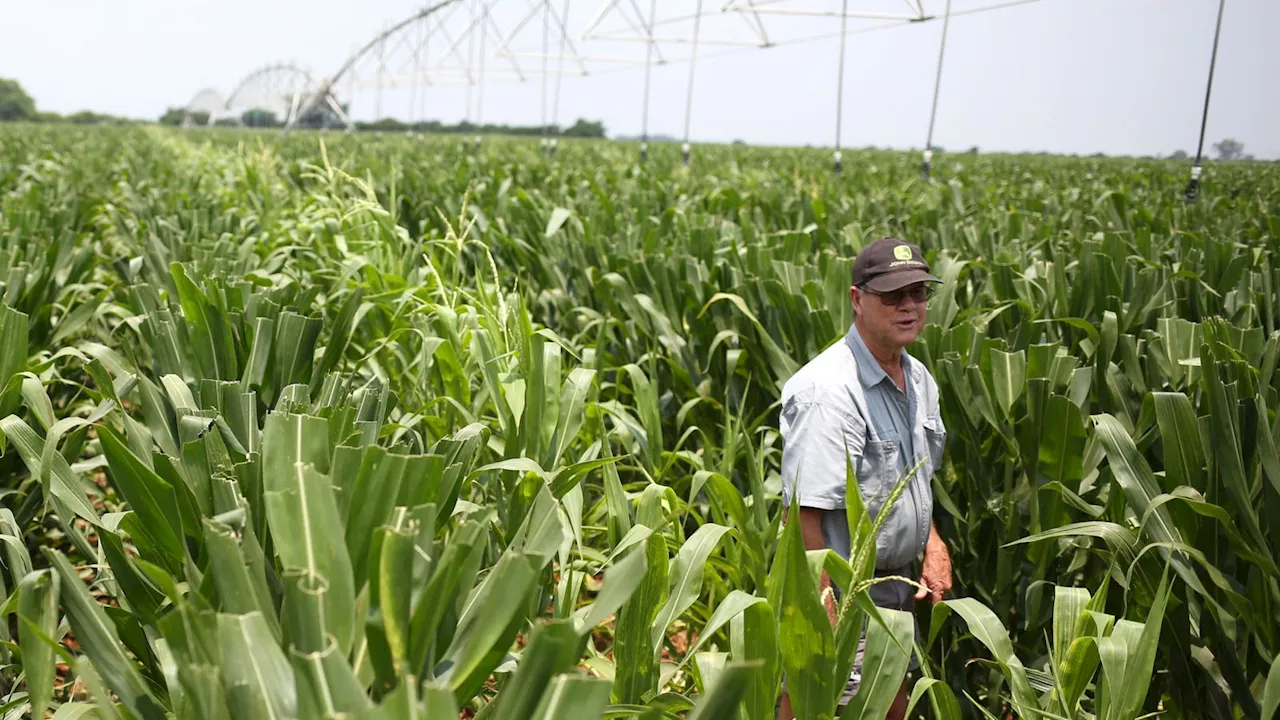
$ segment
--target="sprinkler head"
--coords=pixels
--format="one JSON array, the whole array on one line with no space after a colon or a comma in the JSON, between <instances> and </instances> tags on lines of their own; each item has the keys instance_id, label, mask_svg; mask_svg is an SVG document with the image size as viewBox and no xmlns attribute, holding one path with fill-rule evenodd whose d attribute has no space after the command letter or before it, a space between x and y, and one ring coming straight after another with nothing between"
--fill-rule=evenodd
<instances>
[{"instance_id":1,"label":"sprinkler head","mask_svg":"<svg viewBox=\"0 0 1280 720\"><path fill-rule=\"evenodd\" d=\"M1198 165L1193 165L1191 172L1191 176L1185 190L1185 199L1187 203L1193 203L1197 201L1199 188L1199 180L1201 173L1201 167Z\"/></svg>"}]
</instances>

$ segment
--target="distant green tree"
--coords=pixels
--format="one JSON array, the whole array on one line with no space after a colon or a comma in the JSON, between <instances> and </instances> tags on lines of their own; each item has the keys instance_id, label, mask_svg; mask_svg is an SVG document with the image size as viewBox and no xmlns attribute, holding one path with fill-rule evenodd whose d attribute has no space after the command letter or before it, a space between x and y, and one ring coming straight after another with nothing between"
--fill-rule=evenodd
<instances>
[{"instance_id":1,"label":"distant green tree","mask_svg":"<svg viewBox=\"0 0 1280 720\"><path fill-rule=\"evenodd\" d=\"M187 109L180 107L169 107L159 119L158 122L163 125L177 126L181 125L187 114Z\"/></svg>"},{"instance_id":2,"label":"distant green tree","mask_svg":"<svg viewBox=\"0 0 1280 720\"><path fill-rule=\"evenodd\" d=\"M1214 150L1218 153L1218 160L1228 161L1238 159L1243 155L1244 144L1231 138L1227 138L1213 145Z\"/></svg>"},{"instance_id":3,"label":"distant green tree","mask_svg":"<svg viewBox=\"0 0 1280 720\"><path fill-rule=\"evenodd\" d=\"M50 111L38 111L32 119L36 122L43 123L58 123L63 121L63 117L58 113Z\"/></svg>"},{"instance_id":4,"label":"distant green tree","mask_svg":"<svg viewBox=\"0 0 1280 720\"><path fill-rule=\"evenodd\" d=\"M580 118L572 125L564 130L562 134L568 137L578 137L601 138L605 138L605 129L603 123L599 121L594 122L590 122Z\"/></svg>"},{"instance_id":5,"label":"distant green tree","mask_svg":"<svg viewBox=\"0 0 1280 720\"><path fill-rule=\"evenodd\" d=\"M278 118L274 112L267 110L258 108L254 108L247 111L242 114L241 119L242 124L248 127L265 128L281 127L283 124Z\"/></svg>"},{"instance_id":6,"label":"distant green tree","mask_svg":"<svg viewBox=\"0 0 1280 720\"><path fill-rule=\"evenodd\" d=\"M37 113L34 100L27 94L16 80L0 78L0 122L12 121L35 120Z\"/></svg>"},{"instance_id":7,"label":"distant green tree","mask_svg":"<svg viewBox=\"0 0 1280 720\"><path fill-rule=\"evenodd\" d=\"M64 117L65 121L75 124L83 125L100 124L111 121L110 116L102 115L87 110L83 110Z\"/></svg>"},{"instance_id":8,"label":"distant green tree","mask_svg":"<svg viewBox=\"0 0 1280 720\"><path fill-rule=\"evenodd\" d=\"M1170 155L1170 159L1175 160L1185 160L1189 157L1187 153L1183 150L1179 149L1174 152Z\"/></svg>"}]
</instances>

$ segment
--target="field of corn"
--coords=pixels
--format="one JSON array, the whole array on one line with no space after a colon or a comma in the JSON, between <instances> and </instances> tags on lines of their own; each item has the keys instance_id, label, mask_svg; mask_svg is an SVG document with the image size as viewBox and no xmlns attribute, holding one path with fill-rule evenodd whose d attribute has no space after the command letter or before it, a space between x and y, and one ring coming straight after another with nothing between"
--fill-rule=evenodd
<instances>
[{"instance_id":1,"label":"field of corn","mask_svg":"<svg viewBox=\"0 0 1280 720\"><path fill-rule=\"evenodd\" d=\"M954 598L919 610L921 670L909 676L913 718L1272 718L1280 696L1280 166L1213 165L1200 203L1184 204L1185 166L1150 160L951 155L936 164L935 183L920 182L915 155L849 152L844 177L831 177L824 151L705 147L682 169L676 147L657 147L642 167L631 144L568 143L550 160L530 141L488 139L477 154L450 138L0 127L0 717L113 718L772 719L784 672L800 718L832 718L863 625L869 641L862 688L840 718L883 718L914 649L910 615L869 606L876 528L850 492L854 559L808 551L780 504L778 401L783 381L848 328L850 261L863 244L888 234L920 243L944 284L930 302L928 328L910 350L938 378L948 436L946 467L935 477L936 521L954 559ZM845 593L833 628L815 590L824 568Z\"/></svg>"}]
</instances>

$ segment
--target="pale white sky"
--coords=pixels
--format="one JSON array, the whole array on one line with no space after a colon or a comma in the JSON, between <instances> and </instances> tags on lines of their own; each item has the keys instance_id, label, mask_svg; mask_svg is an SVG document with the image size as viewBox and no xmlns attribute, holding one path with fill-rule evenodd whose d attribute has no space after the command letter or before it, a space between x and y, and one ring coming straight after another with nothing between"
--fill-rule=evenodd
<instances>
[{"instance_id":1,"label":"pale white sky","mask_svg":"<svg viewBox=\"0 0 1280 720\"><path fill-rule=\"evenodd\" d=\"M1035 3L952 20L934 143L946 148L1124 154L1195 152L1217 0L1043 0ZM66 113L84 109L152 119L208 86L227 91L254 68L282 59L304 64L320 75L333 74L354 48L422 5L408 0L364 0L361 4L331 0L0 0L0 76L18 79L42 109ZM834 138L837 40L829 39L799 45L731 52L704 44L697 67L691 133L694 140L830 146ZM843 132L845 146L924 146L941 22L928 22L848 37ZM1259 157L1280 159L1280 0L1228 0L1206 143L1233 136ZM560 123L580 117L603 120L610 134L639 134L643 70L638 67L564 79ZM483 120L533 126L541 121L541 82L535 71L525 83L486 83ZM682 135L688 65L675 62L654 69L650 132ZM453 122L464 116L465 89L436 87L424 92L426 117ZM767 20L794 35L835 33L838 19ZM706 20L702 37L749 37L740 17ZM572 0L569 26L575 34L596 14L604 0ZM582 52L642 57L642 43L583 43ZM490 0L494 14L508 29L531 0ZM409 116L408 88L383 93L383 115ZM367 90L354 94L353 113L359 119L374 118L374 93ZM660 0L660 18L691 12L697 0ZM903 10L909 0L850 0L850 7ZM831 7L831 0L779 0L778 7ZM540 20L516 44L540 43ZM689 35L691 25L672 24L663 33ZM922 0L927 11L940 14L944 0ZM985 0L954 0L959 9ZM707 8L719 8L726 0L704 0ZM673 58L688 51L670 46Z\"/></svg>"}]
</instances>

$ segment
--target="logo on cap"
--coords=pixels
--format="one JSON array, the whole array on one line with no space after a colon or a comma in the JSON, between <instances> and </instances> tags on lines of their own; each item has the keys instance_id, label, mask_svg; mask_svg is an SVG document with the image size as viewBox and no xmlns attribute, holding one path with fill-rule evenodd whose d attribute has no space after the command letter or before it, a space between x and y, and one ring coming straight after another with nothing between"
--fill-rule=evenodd
<instances>
[{"instance_id":1,"label":"logo on cap","mask_svg":"<svg viewBox=\"0 0 1280 720\"><path fill-rule=\"evenodd\" d=\"M894 248L894 256L899 260L911 260L913 256L911 248L906 245L899 245Z\"/></svg>"}]
</instances>

